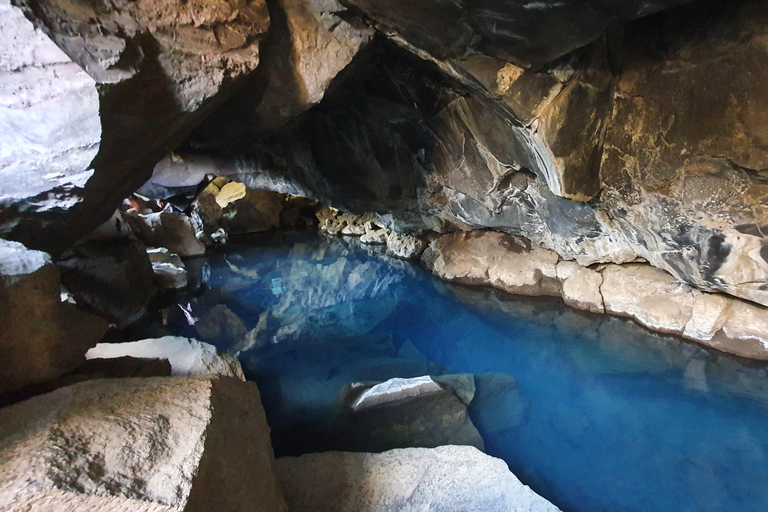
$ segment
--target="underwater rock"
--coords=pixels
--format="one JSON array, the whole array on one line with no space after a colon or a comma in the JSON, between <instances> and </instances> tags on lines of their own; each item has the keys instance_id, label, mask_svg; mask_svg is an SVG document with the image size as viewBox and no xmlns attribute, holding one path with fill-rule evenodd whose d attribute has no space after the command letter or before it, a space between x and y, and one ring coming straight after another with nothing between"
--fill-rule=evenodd
<instances>
[{"instance_id":1,"label":"underwater rock","mask_svg":"<svg viewBox=\"0 0 768 512\"><path fill-rule=\"evenodd\" d=\"M487 372L474 375L475 392L472 401L469 405L470 413L476 426L485 434L497 433L501 431L513 429L521 424L529 404L527 400L523 397L516 381L512 376L498 372Z\"/></svg>"},{"instance_id":2,"label":"underwater rock","mask_svg":"<svg viewBox=\"0 0 768 512\"><path fill-rule=\"evenodd\" d=\"M521 483L510 471L503 461L484 454L475 448L466 446L444 446L430 449L422 448L396 449L377 454L334 452L306 454L299 457L281 457L276 460L276 472L290 510L294 512L387 512L395 510L460 510L466 512L557 512L559 509Z\"/></svg>"},{"instance_id":3,"label":"underwater rock","mask_svg":"<svg viewBox=\"0 0 768 512\"><path fill-rule=\"evenodd\" d=\"M24 386L50 380L72 370L84 361L86 351L100 341L107 329L107 322L100 318L86 313L71 304L61 300L61 285L59 272L46 253L28 249L19 243L0 239L0 351L0 394L11 392Z\"/></svg>"},{"instance_id":4,"label":"underwater rock","mask_svg":"<svg viewBox=\"0 0 768 512\"><path fill-rule=\"evenodd\" d=\"M152 266L143 244L135 239L93 241L75 247L63 255L63 259L58 262L63 286L75 297L78 304L87 307L120 326L128 325L144 314L149 303L156 291Z\"/></svg>"},{"instance_id":5,"label":"underwater rock","mask_svg":"<svg viewBox=\"0 0 768 512\"><path fill-rule=\"evenodd\" d=\"M58 390L0 410L0 508L18 510L204 510L245 510L257 504L265 510L286 511L285 505L273 469L274 460L267 423L256 384L227 377L149 378L91 380Z\"/></svg>"},{"instance_id":6,"label":"underwater rock","mask_svg":"<svg viewBox=\"0 0 768 512\"><path fill-rule=\"evenodd\" d=\"M333 433L339 440L336 444L343 450L377 452L395 448L412 447L432 447L444 445L468 445L484 450L484 442L469 417L466 404L453 392L440 386L428 376L407 379L395 378L369 387L352 384L343 393L348 401L349 409L340 413L333 427Z\"/></svg>"},{"instance_id":7,"label":"underwater rock","mask_svg":"<svg viewBox=\"0 0 768 512\"><path fill-rule=\"evenodd\" d=\"M202 339L215 344L225 346L232 346L242 341L248 332L248 330L243 322L238 315L233 312L224 304L217 304L200 316L199 320L193 325Z\"/></svg>"},{"instance_id":8,"label":"underwater rock","mask_svg":"<svg viewBox=\"0 0 768 512\"><path fill-rule=\"evenodd\" d=\"M127 214L126 218L136 236L149 246L156 247L163 247L180 256L199 256L205 254L205 246L197 237L195 229L189 217L179 212L174 212L169 207L160 212L145 214Z\"/></svg>"},{"instance_id":9,"label":"underwater rock","mask_svg":"<svg viewBox=\"0 0 768 512\"><path fill-rule=\"evenodd\" d=\"M87 360L118 358L128 356L135 358L166 359L170 362L173 376L180 376L217 375L234 377L245 381L240 363L237 359L230 355L218 352L214 346L192 339L173 336L166 336L162 338L120 343L99 343L88 351L85 356Z\"/></svg>"}]
</instances>

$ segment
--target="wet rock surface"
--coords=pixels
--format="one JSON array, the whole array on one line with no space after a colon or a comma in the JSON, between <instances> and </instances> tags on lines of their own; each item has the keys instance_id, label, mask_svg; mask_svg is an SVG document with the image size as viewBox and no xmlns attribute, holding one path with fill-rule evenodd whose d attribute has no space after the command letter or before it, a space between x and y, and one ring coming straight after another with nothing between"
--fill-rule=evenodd
<instances>
[{"instance_id":1,"label":"wet rock surface","mask_svg":"<svg viewBox=\"0 0 768 512\"><path fill-rule=\"evenodd\" d=\"M485 455L471 447L445 446L433 449L413 448L388 451L380 454L331 452L279 458L276 462L276 471L290 510L323 512L368 510L373 511L405 510L526 511L555 511L559 509L536 494L518 480L501 460Z\"/></svg>"},{"instance_id":2,"label":"wet rock surface","mask_svg":"<svg viewBox=\"0 0 768 512\"><path fill-rule=\"evenodd\" d=\"M286 510L272 467L274 461L269 440L269 431L255 384L222 377L161 378L95 380L74 385L0 410L0 451L3 455L1 464L0 503L4 508L32 510L57 510L90 508L130 510L205 510L214 505L234 511L257 504L269 510Z\"/></svg>"}]
</instances>

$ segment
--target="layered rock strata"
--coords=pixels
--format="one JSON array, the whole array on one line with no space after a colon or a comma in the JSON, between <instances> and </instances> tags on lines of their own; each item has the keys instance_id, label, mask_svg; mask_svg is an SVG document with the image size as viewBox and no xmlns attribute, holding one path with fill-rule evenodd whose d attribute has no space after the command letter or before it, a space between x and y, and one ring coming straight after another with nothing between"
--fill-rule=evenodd
<instances>
[{"instance_id":1,"label":"layered rock strata","mask_svg":"<svg viewBox=\"0 0 768 512\"><path fill-rule=\"evenodd\" d=\"M679 335L717 349L744 357L768 360L768 310L761 306L721 294L706 293L676 279L669 274L644 263L612 264L584 267L573 261L564 260L555 252L533 244L527 239L491 231L473 231L443 235L432 242L423 255L423 261L434 274L446 280L473 285L490 285L514 294L560 296L570 306L596 313L605 313L631 317L650 329Z\"/></svg>"}]
</instances>

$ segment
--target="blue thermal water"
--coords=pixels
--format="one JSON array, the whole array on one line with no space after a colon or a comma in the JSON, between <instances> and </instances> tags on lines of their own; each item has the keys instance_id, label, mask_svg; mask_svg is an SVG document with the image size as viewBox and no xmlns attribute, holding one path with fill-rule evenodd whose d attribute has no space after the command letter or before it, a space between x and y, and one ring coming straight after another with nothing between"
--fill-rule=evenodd
<instances>
[{"instance_id":1,"label":"blue thermal water","mask_svg":"<svg viewBox=\"0 0 768 512\"><path fill-rule=\"evenodd\" d=\"M223 303L242 318L249 329L256 326L253 346L237 348L247 376L259 383L278 455L343 448L343 440L334 439L328 413L346 383L430 374L502 372L518 383L514 395L479 394L468 410L490 454L504 460L522 481L566 511L768 511L768 388L765 365L745 362L672 337L653 334L627 320L574 312L557 301L511 297L496 291L453 286L440 282L421 267L396 260L353 242L297 233L257 239L254 245L237 245L210 259L209 300Z\"/></svg>"}]
</instances>

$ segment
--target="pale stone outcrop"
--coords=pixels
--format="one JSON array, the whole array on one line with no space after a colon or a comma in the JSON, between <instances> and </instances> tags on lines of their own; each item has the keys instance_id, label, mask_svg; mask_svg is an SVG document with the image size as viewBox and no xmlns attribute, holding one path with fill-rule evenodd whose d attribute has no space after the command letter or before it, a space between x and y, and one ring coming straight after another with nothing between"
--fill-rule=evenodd
<instances>
[{"instance_id":1,"label":"pale stone outcrop","mask_svg":"<svg viewBox=\"0 0 768 512\"><path fill-rule=\"evenodd\" d=\"M442 389L438 384L434 382L430 376L424 376L407 379L399 378L394 378L375 385L363 392L359 397L355 399L351 405L352 409L356 411L377 405L405 399L409 397L414 397L422 395L441 391Z\"/></svg>"},{"instance_id":2,"label":"pale stone outcrop","mask_svg":"<svg viewBox=\"0 0 768 512\"><path fill-rule=\"evenodd\" d=\"M606 313L630 317L649 329L679 335L723 351L750 358L768 359L768 308L726 295L703 292L648 264L637 263L600 265L595 268L584 267L574 261L560 260L555 252L533 245L526 239L490 231L445 234L433 241L423 255L423 261L434 274L446 280L469 284L486 284L517 294L561 296L567 305L596 313Z\"/></svg>"},{"instance_id":3,"label":"pale stone outcrop","mask_svg":"<svg viewBox=\"0 0 768 512\"><path fill-rule=\"evenodd\" d=\"M434 273L444 279L467 284L488 284L511 293L530 295L559 295L559 284L557 280L557 271L558 255L552 251L531 245L528 240L499 232L485 231L455 233L444 235L432 242L423 256L423 260Z\"/></svg>"},{"instance_id":4,"label":"pale stone outcrop","mask_svg":"<svg viewBox=\"0 0 768 512\"><path fill-rule=\"evenodd\" d=\"M160 511L245 510L255 507L278 512L286 510L273 470L273 455L268 427L256 384L225 377L203 377L187 378L157 377L153 378L91 380L39 396L0 411L0 508L7 510L49 511L82 510L135 510Z\"/></svg>"},{"instance_id":5,"label":"pale stone outcrop","mask_svg":"<svg viewBox=\"0 0 768 512\"><path fill-rule=\"evenodd\" d=\"M379 452L390 449L405 447L432 447L444 445L465 445L484 450L484 441L469 416L468 407L474 398L475 388L474 374L458 374L433 377L394 378L375 384L354 383L345 388L338 400L347 407L337 415L333 423L333 431L338 440L333 445L340 449L362 452Z\"/></svg>"},{"instance_id":6,"label":"pale stone outcrop","mask_svg":"<svg viewBox=\"0 0 768 512\"><path fill-rule=\"evenodd\" d=\"M364 453L330 452L304 455L300 457L283 457L276 460L276 472L291 512L375 512L436 510L460 510L466 512L555 512L559 509L521 483L509 470L503 461L484 454L472 447L458 446L443 446L434 449L415 448L399 449L376 454Z\"/></svg>"},{"instance_id":7,"label":"pale stone outcrop","mask_svg":"<svg viewBox=\"0 0 768 512\"><path fill-rule=\"evenodd\" d=\"M0 394L11 392L30 384L35 384L53 379L73 369L83 362L86 351L102 338L107 328L107 323L102 319L83 312L74 305L61 300L61 284L58 270L45 253L28 249L21 244L0 239L0 345Z\"/></svg>"},{"instance_id":8,"label":"pale stone outcrop","mask_svg":"<svg viewBox=\"0 0 768 512\"><path fill-rule=\"evenodd\" d=\"M135 358L166 359L170 362L173 376L217 375L234 377L245 381L241 365L238 360L229 354L219 353L214 346L194 339L172 336L166 336L161 338L122 343L99 343L88 351L85 356L87 360L98 359L109 359L128 356Z\"/></svg>"}]
</instances>

